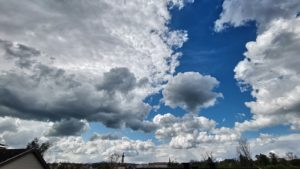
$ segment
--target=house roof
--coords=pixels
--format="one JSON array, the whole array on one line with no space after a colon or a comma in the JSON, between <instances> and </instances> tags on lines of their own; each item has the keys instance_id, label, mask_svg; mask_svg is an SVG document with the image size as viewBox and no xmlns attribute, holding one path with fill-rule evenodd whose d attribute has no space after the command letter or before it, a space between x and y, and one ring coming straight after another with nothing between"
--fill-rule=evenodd
<instances>
[{"instance_id":1,"label":"house roof","mask_svg":"<svg viewBox=\"0 0 300 169\"><path fill-rule=\"evenodd\" d=\"M44 160L42 156L34 149L0 149L0 167L17 159L26 155L30 153L33 153L34 155L40 163L45 169L49 169L49 167L45 161Z\"/></svg>"}]
</instances>

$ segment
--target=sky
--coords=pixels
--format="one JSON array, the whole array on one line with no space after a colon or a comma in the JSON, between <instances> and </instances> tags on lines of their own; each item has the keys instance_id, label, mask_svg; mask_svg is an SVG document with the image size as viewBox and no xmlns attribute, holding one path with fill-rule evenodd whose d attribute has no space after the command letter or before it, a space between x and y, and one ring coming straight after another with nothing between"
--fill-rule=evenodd
<instances>
[{"instance_id":1,"label":"sky","mask_svg":"<svg viewBox=\"0 0 300 169\"><path fill-rule=\"evenodd\" d=\"M125 162L140 163L171 160L179 162L198 161L204 158L206 153L212 153L217 160L237 157L236 148L239 139L247 138L253 158L256 154L273 152L283 158L288 151L300 156L300 27L300 2L296 0L283 1L279 0L254 0L250 1L230 0L150 0L146 1L134 0L79 0L75 1L49 0L42 1L36 0L10 1L0 0L0 143L5 144L10 148L21 148L35 138L45 141L49 141L52 145L45 156L46 162L93 162L108 161L112 153L125 154Z\"/></svg>"}]
</instances>

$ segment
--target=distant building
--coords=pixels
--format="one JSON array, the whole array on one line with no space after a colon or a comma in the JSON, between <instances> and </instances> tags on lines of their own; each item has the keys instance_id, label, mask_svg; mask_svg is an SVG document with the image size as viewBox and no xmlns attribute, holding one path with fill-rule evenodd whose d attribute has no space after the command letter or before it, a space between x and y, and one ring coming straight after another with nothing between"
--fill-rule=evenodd
<instances>
[{"instance_id":1,"label":"distant building","mask_svg":"<svg viewBox=\"0 0 300 169\"><path fill-rule=\"evenodd\" d=\"M136 166L136 169L165 169L169 168L169 163L165 162L156 162L156 163L140 164Z\"/></svg>"},{"instance_id":2,"label":"distant building","mask_svg":"<svg viewBox=\"0 0 300 169\"><path fill-rule=\"evenodd\" d=\"M47 164L44 160L42 156L36 150L32 149L0 149L0 169L49 169L49 168Z\"/></svg>"}]
</instances>

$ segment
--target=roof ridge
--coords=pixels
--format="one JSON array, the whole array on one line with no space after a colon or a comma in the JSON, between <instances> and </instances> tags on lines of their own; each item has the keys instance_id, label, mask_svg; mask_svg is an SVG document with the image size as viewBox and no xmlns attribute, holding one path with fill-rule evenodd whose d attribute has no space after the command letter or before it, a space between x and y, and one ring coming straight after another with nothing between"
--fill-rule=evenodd
<instances>
[{"instance_id":1,"label":"roof ridge","mask_svg":"<svg viewBox=\"0 0 300 169\"><path fill-rule=\"evenodd\" d=\"M24 150L24 152L22 152L5 160L1 162L0 161L0 165L8 162L12 160L20 157L34 150L32 149L4 149L7 150Z\"/></svg>"}]
</instances>

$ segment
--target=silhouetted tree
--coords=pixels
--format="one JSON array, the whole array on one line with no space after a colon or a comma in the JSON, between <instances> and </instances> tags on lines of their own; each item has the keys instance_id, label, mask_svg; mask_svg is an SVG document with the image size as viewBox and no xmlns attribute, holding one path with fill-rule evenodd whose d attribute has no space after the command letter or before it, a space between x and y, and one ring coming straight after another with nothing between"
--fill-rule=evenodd
<instances>
[{"instance_id":1,"label":"silhouetted tree","mask_svg":"<svg viewBox=\"0 0 300 169\"><path fill-rule=\"evenodd\" d=\"M248 139L245 139L241 138L238 142L237 151L238 157L241 165L244 166L250 167L252 166L252 162L250 150L250 146L247 140Z\"/></svg>"},{"instance_id":2,"label":"silhouetted tree","mask_svg":"<svg viewBox=\"0 0 300 169\"><path fill-rule=\"evenodd\" d=\"M292 153L294 152L288 152L286 153L287 159L288 160L298 159L297 158L297 156Z\"/></svg>"},{"instance_id":3,"label":"silhouetted tree","mask_svg":"<svg viewBox=\"0 0 300 169\"><path fill-rule=\"evenodd\" d=\"M51 145L50 142L46 142L42 143L39 142L38 138L35 138L34 140L28 143L26 148L29 149L33 149L33 148L37 150L35 151L37 151L43 156L45 152L49 149Z\"/></svg>"},{"instance_id":4,"label":"silhouetted tree","mask_svg":"<svg viewBox=\"0 0 300 169\"><path fill-rule=\"evenodd\" d=\"M215 169L216 167L215 159L214 158L212 152L208 153L206 153L205 160L206 165L211 169Z\"/></svg>"},{"instance_id":5,"label":"silhouetted tree","mask_svg":"<svg viewBox=\"0 0 300 169\"><path fill-rule=\"evenodd\" d=\"M276 154L271 152L269 153L269 157L270 159L272 164L275 165L278 163L278 158Z\"/></svg>"},{"instance_id":6,"label":"silhouetted tree","mask_svg":"<svg viewBox=\"0 0 300 169\"><path fill-rule=\"evenodd\" d=\"M110 167L111 169L115 169L116 168L118 163L120 162L120 157L122 156L118 155L120 154L115 153L111 154L109 158L110 158Z\"/></svg>"},{"instance_id":7,"label":"silhouetted tree","mask_svg":"<svg viewBox=\"0 0 300 169\"><path fill-rule=\"evenodd\" d=\"M270 164L270 159L264 154L260 154L255 156L257 160L256 159L256 163L260 166L266 166Z\"/></svg>"}]
</instances>

